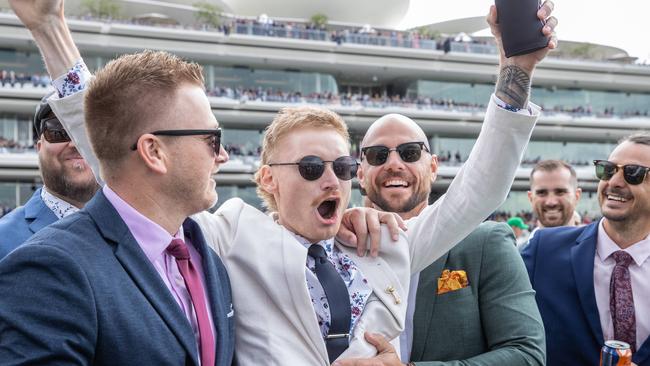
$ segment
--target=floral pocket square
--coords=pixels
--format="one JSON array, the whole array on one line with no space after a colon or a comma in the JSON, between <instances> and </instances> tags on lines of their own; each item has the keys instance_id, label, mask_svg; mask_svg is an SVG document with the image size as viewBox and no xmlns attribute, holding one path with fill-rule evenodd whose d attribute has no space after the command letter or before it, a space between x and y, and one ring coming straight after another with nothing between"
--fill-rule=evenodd
<instances>
[{"instance_id":1,"label":"floral pocket square","mask_svg":"<svg viewBox=\"0 0 650 366\"><path fill-rule=\"evenodd\" d=\"M451 271L446 268L438 279L438 288L437 293L438 295L457 290L464 288L468 286L468 281L466 273L464 270L455 270Z\"/></svg>"}]
</instances>

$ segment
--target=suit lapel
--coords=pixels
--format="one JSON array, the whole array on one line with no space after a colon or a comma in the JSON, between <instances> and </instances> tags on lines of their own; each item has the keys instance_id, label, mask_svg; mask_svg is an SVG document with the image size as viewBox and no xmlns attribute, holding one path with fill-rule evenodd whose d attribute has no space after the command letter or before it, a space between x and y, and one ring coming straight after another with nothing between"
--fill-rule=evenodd
<instances>
[{"instance_id":1,"label":"suit lapel","mask_svg":"<svg viewBox=\"0 0 650 366\"><path fill-rule=\"evenodd\" d=\"M86 206L85 210L92 216L108 244L115 247L114 252L116 257L133 281L177 338L196 365L198 359L196 342L190 324L175 300L155 269L131 234L128 228L117 212L100 190Z\"/></svg>"},{"instance_id":2,"label":"suit lapel","mask_svg":"<svg viewBox=\"0 0 650 366\"><path fill-rule=\"evenodd\" d=\"M202 257L202 261L206 290L210 303L213 321L216 331L215 335L217 364L226 364L225 357L228 357L229 353L226 346L230 343L227 316L231 308L231 303L226 301L230 296L222 291L224 287L220 282L228 279L226 278L219 278L217 271L217 265L215 261L216 254L208 248L201 230L197 223L188 218L183 225L185 234Z\"/></svg>"},{"instance_id":3,"label":"suit lapel","mask_svg":"<svg viewBox=\"0 0 650 366\"><path fill-rule=\"evenodd\" d=\"M411 353L411 359L418 360L422 358L428 339L429 330L433 323L432 321L433 311L436 302L438 298L437 291L437 280L442 272L448 258L449 251L427 268L420 272L417 289L410 289L410 291L417 291L416 296L415 310L413 317L413 332L412 336L413 342Z\"/></svg>"},{"instance_id":4,"label":"suit lapel","mask_svg":"<svg viewBox=\"0 0 650 366\"><path fill-rule=\"evenodd\" d=\"M603 334L600 321L596 300L594 288L594 259L596 248L598 222L595 222L585 228L581 235L576 240L576 245L571 248L571 261L578 294L583 312L592 331L599 344L604 344Z\"/></svg>"},{"instance_id":5,"label":"suit lapel","mask_svg":"<svg viewBox=\"0 0 650 366\"><path fill-rule=\"evenodd\" d=\"M24 211L26 220L32 220L29 224L29 228L33 234L34 233L58 220L56 216L44 203L40 196L41 189L38 189L25 205Z\"/></svg>"}]
</instances>

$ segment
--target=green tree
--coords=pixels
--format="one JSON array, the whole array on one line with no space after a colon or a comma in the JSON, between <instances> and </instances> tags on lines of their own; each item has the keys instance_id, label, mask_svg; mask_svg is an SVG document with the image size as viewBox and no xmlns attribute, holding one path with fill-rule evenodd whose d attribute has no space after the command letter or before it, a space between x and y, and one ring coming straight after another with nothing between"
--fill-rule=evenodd
<instances>
[{"instance_id":1,"label":"green tree","mask_svg":"<svg viewBox=\"0 0 650 366\"><path fill-rule=\"evenodd\" d=\"M120 15L120 7L118 3L114 0L82 0L82 8L93 16L98 17L103 17L118 18Z\"/></svg>"},{"instance_id":2,"label":"green tree","mask_svg":"<svg viewBox=\"0 0 650 366\"><path fill-rule=\"evenodd\" d=\"M321 13L317 13L317 14L312 15L310 19L312 25L315 27L320 29L325 28L326 24L328 23L328 19L327 15Z\"/></svg>"},{"instance_id":3,"label":"green tree","mask_svg":"<svg viewBox=\"0 0 650 366\"><path fill-rule=\"evenodd\" d=\"M198 22L216 28L221 25L221 17L222 9L218 6L207 1L203 1L192 4L197 10L195 16Z\"/></svg>"},{"instance_id":4,"label":"green tree","mask_svg":"<svg viewBox=\"0 0 650 366\"><path fill-rule=\"evenodd\" d=\"M427 26L422 26L415 29L416 32L425 38L430 39L438 39L441 37L441 33L437 30L433 30L433 29Z\"/></svg>"},{"instance_id":5,"label":"green tree","mask_svg":"<svg viewBox=\"0 0 650 366\"><path fill-rule=\"evenodd\" d=\"M569 51L570 55L579 58L593 58L597 47L595 45L588 43L583 43L574 47Z\"/></svg>"}]
</instances>

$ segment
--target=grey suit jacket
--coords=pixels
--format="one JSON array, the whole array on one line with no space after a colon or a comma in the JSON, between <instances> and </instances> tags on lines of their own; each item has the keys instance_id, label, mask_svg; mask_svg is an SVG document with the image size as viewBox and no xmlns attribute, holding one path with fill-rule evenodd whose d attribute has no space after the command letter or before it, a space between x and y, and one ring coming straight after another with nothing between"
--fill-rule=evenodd
<instances>
[{"instance_id":1,"label":"grey suit jacket","mask_svg":"<svg viewBox=\"0 0 650 366\"><path fill-rule=\"evenodd\" d=\"M543 324L524 264L515 246L515 239L511 229L504 223L487 222L482 224L448 253L421 272L417 292L411 360L417 364L430 366L483 365L545 365L545 341ZM437 290L438 279L444 269L465 271L469 281L468 287L438 295Z\"/></svg>"}]
</instances>

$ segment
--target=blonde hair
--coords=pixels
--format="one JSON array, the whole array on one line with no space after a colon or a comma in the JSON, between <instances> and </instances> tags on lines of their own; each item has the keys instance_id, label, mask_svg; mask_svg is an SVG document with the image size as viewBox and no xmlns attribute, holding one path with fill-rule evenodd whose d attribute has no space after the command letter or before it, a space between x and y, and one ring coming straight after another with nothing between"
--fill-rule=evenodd
<instances>
[{"instance_id":1,"label":"blonde hair","mask_svg":"<svg viewBox=\"0 0 650 366\"><path fill-rule=\"evenodd\" d=\"M343 120L337 113L324 108L303 106L299 107L282 108L275 117L270 125L266 128L262 146L260 167L270 163L272 158L279 147L280 140L294 131L303 128L316 128L331 129L337 132L344 138L346 142L349 142L349 135L346 123ZM278 210L276 201L272 194L262 189L260 171L258 170L255 174L254 179L257 184L257 194L263 200L265 207L272 211Z\"/></svg>"},{"instance_id":2,"label":"blonde hair","mask_svg":"<svg viewBox=\"0 0 650 366\"><path fill-rule=\"evenodd\" d=\"M187 62L170 53L158 51L145 51L140 53L124 55L110 62L102 69L96 73L95 77L90 83L85 96L85 120L89 139L97 157L102 163L103 168L115 168L131 153L130 148L142 134L150 132L152 128L160 125L167 111L164 105L169 105L177 89L183 84L197 85L204 89L204 82L201 66L195 63Z\"/></svg>"}]
</instances>

